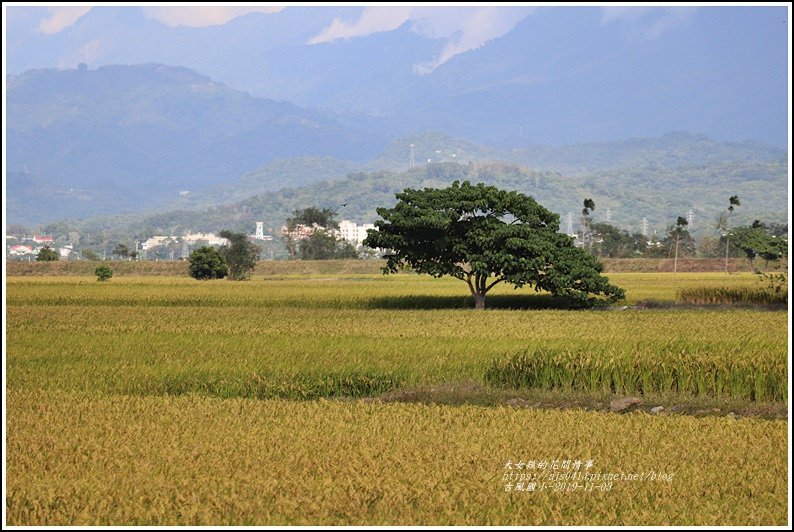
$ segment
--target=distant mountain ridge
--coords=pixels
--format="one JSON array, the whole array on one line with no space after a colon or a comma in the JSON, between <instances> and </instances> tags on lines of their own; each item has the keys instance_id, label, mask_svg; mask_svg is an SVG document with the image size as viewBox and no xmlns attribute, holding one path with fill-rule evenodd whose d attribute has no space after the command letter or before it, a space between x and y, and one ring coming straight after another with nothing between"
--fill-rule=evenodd
<instances>
[{"instance_id":1,"label":"distant mountain ridge","mask_svg":"<svg viewBox=\"0 0 794 532\"><path fill-rule=\"evenodd\" d=\"M47 14L44 7L10 7L8 29L8 72L20 73L31 68L73 68L83 61L91 67L116 64L157 63L186 66L234 88L259 96L339 113L358 112L381 118L402 132L439 130L483 144L500 144L516 138L530 144L568 145L594 141L657 136L672 130L700 131L716 139L740 142L749 138L780 147L788 144L788 12L785 6L648 7L628 8L551 6L534 9L504 34L458 54L431 71L418 67L435 61L463 35L442 38L421 30L421 18L388 29L311 45L313 38L334 24L352 28L362 17L364 6L289 6L275 14L250 13L221 24L206 27L170 26L146 16L142 7L96 6L70 26L50 36L38 30L39 21ZM487 32L487 24L475 27Z\"/></svg>"},{"instance_id":2,"label":"distant mountain ridge","mask_svg":"<svg viewBox=\"0 0 794 532\"><path fill-rule=\"evenodd\" d=\"M133 66L108 66L93 70L82 67L72 71L38 70L7 78L7 166L10 172L23 172L45 187L79 190L82 195L93 198L93 209L85 212L85 202L72 203L67 196L60 202L40 204L41 213L53 217L89 216L104 213L116 213L127 207L140 209L169 197L178 198L178 191L202 189L228 182L273 159L314 155L366 161L375 155L387 141L387 133L342 122L327 113L300 108L288 103L252 97L185 68L150 64ZM107 187L116 188L126 199L122 202L104 192Z\"/></svg>"},{"instance_id":3,"label":"distant mountain ridge","mask_svg":"<svg viewBox=\"0 0 794 532\"><path fill-rule=\"evenodd\" d=\"M7 78L7 166L9 173L7 216L10 223L32 225L66 219L161 211L174 208L191 209L228 204L271 191L346 177L352 172L400 171L430 163L507 162L534 170L558 172L569 177L583 177L609 172L653 171L723 163L770 163L788 155L785 150L754 142L737 143L712 140L704 135L676 132L657 137L553 147L533 145L520 138L490 147L437 131L406 135L376 119L348 113L337 115L252 96L230 88L190 69L151 64L65 70L38 70Z\"/></svg>"}]
</instances>

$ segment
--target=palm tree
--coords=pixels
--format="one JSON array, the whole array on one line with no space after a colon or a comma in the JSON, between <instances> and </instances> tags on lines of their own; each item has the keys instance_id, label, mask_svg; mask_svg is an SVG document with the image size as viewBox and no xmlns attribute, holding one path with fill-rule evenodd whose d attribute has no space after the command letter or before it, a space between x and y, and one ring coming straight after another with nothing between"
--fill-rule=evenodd
<instances>
[{"instance_id":1,"label":"palm tree","mask_svg":"<svg viewBox=\"0 0 794 532\"><path fill-rule=\"evenodd\" d=\"M731 234L729 230L730 228L730 216L733 214L735 206L740 206L739 196L735 195L729 198L728 215L719 219L718 226L722 225L724 229L724 235L726 239L725 272L728 273L729 247L729 238Z\"/></svg>"},{"instance_id":2,"label":"palm tree","mask_svg":"<svg viewBox=\"0 0 794 532\"><path fill-rule=\"evenodd\" d=\"M589 247L592 248L592 236L590 232L589 214L595 209L595 205L594 201L590 198L586 198L583 203L582 218L582 240L583 246L587 237L589 240Z\"/></svg>"}]
</instances>

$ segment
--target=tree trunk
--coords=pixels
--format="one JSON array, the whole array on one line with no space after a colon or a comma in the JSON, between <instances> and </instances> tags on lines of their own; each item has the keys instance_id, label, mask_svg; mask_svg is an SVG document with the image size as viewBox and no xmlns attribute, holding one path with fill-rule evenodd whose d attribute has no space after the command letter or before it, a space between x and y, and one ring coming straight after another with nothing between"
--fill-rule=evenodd
<instances>
[{"instance_id":1,"label":"tree trunk","mask_svg":"<svg viewBox=\"0 0 794 532\"><path fill-rule=\"evenodd\" d=\"M677 233L676 238L675 248L674 269L674 273L677 273L677 264L678 254L679 240L679 236Z\"/></svg>"},{"instance_id":2,"label":"tree trunk","mask_svg":"<svg viewBox=\"0 0 794 532\"><path fill-rule=\"evenodd\" d=\"M473 295L475 303L475 309L482 310L486 309L485 308L485 295L480 293L474 293Z\"/></svg>"},{"instance_id":3,"label":"tree trunk","mask_svg":"<svg viewBox=\"0 0 794 532\"><path fill-rule=\"evenodd\" d=\"M729 255L729 239L730 238L726 237L726 245L725 266L725 274L729 273L728 265Z\"/></svg>"}]
</instances>

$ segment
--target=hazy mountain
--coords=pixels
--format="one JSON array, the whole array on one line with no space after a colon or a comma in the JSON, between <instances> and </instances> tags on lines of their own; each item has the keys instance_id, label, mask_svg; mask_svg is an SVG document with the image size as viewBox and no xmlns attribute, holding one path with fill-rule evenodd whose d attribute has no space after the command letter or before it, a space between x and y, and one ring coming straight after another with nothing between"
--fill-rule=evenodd
<instances>
[{"instance_id":1,"label":"hazy mountain","mask_svg":"<svg viewBox=\"0 0 794 532\"><path fill-rule=\"evenodd\" d=\"M179 190L195 190L226 183L274 159L302 156L330 156L362 162L375 156L386 143L387 130L374 130L334 119L327 113L299 108L291 104L253 97L213 81L189 69L151 64L134 66L110 66L92 70L81 67L75 70L38 70L7 78L7 166L10 172L23 172L29 176L28 185L56 190L81 190L80 202L63 195L56 204L39 204L39 220L120 212L130 206L139 209L178 197ZM9 206L12 217L34 212L20 195ZM290 184L286 175L280 186Z\"/></svg>"},{"instance_id":2,"label":"hazy mountain","mask_svg":"<svg viewBox=\"0 0 794 532\"><path fill-rule=\"evenodd\" d=\"M392 29L360 29L373 21L363 16L374 8L324 6L320 7L288 7L275 14L251 13L210 27L169 26L144 15L142 7L95 7L72 25L48 36L36 27L47 12L43 7L11 7L8 12L8 69L17 74L30 68L73 67L84 61L91 66L153 62L187 66L237 89L306 106L367 113L384 118L401 131L442 131L486 144L510 142L555 145L656 136L675 130L699 131L712 138L739 142L750 139L782 147L788 144L788 13L785 7L656 7L640 8L550 7L527 10L520 22L503 35L488 39L495 11L480 19L461 19L454 8L439 8L430 14L416 8L411 19ZM340 29L342 38L310 45L328 28ZM428 16L447 33L426 30ZM447 54L453 56L432 69Z\"/></svg>"},{"instance_id":3,"label":"hazy mountain","mask_svg":"<svg viewBox=\"0 0 794 532\"><path fill-rule=\"evenodd\" d=\"M401 107L412 112L410 117L436 116L436 128L479 141L519 136L535 144L566 144L594 140L611 140L639 136L656 136L671 130L698 131L720 139L738 141L752 139L785 146L789 129L781 117L787 114L786 80L788 69L787 37L789 28L785 9L752 9L708 8L695 11L689 20L658 35L628 35L619 24L604 24L602 10L595 8L543 9L521 22L513 31L487 45L457 56L412 86Z\"/></svg>"},{"instance_id":4,"label":"hazy mountain","mask_svg":"<svg viewBox=\"0 0 794 532\"><path fill-rule=\"evenodd\" d=\"M376 158L365 165L366 170L403 170L409 168L412 144L415 164L433 162L503 161L511 162L537 170L549 170L577 176L615 170L667 169L716 163L749 162L775 162L786 156L787 150L755 142L736 143L714 140L704 135L679 131L666 133L661 136L558 146L536 145L517 142L510 145L488 145L478 144L440 132L428 132L401 137L391 142Z\"/></svg>"},{"instance_id":5,"label":"hazy mountain","mask_svg":"<svg viewBox=\"0 0 794 532\"><path fill-rule=\"evenodd\" d=\"M232 183L214 186L204 190L200 190L181 195L178 200L165 205L163 208L180 209L192 209L226 204L247 199L253 196L284 188L284 183L289 183L293 186L300 186L320 181L326 181L343 178L361 169L362 164L328 157L307 157L275 160L260 168L244 175Z\"/></svg>"}]
</instances>

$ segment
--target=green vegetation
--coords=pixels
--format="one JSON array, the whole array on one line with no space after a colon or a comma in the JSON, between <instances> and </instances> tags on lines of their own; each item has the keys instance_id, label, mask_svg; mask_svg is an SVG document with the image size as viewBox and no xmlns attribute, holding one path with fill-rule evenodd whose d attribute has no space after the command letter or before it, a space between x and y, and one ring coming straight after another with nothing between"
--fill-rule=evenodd
<instances>
[{"instance_id":1,"label":"green vegetation","mask_svg":"<svg viewBox=\"0 0 794 532\"><path fill-rule=\"evenodd\" d=\"M202 280L213 279L220 279L227 276L229 269L225 258L218 250L210 246L202 246L192 252L189 258L189 264L188 271L190 276L196 279Z\"/></svg>"},{"instance_id":2,"label":"green vegetation","mask_svg":"<svg viewBox=\"0 0 794 532\"><path fill-rule=\"evenodd\" d=\"M653 394L678 394L696 396L727 396L757 401L787 401L787 363L776 355L748 359L743 348L739 346L718 356L710 350L692 346L689 341L679 342L672 341L660 349L650 350L641 344L632 351L603 346L599 349L545 349L524 350L508 358L495 360L487 370L485 380L490 384L500 386L571 390L606 391L620 395Z\"/></svg>"},{"instance_id":3,"label":"green vegetation","mask_svg":"<svg viewBox=\"0 0 794 532\"><path fill-rule=\"evenodd\" d=\"M81 252L82 257L86 260L91 261L97 261L101 260L101 256L97 253L89 248L84 248Z\"/></svg>"},{"instance_id":4,"label":"green vegetation","mask_svg":"<svg viewBox=\"0 0 794 532\"><path fill-rule=\"evenodd\" d=\"M599 214L592 222L601 224L607 207L612 210L614 221L610 224L630 234L639 232L642 218L647 216L650 231L658 230L661 239L670 221L668 213L694 210L695 220L690 232L696 237L713 233L711 220L716 219L727 192L737 191L748 207L736 217L736 223L749 224L755 219L771 222L784 222L787 218L786 190L788 161L784 159L764 162L752 160L726 163L708 162L699 165L672 169L663 166L641 167L574 179L558 172L532 170L508 163L482 162L469 165L446 162L425 164L399 172L385 171L352 174L347 177L269 192L230 204L193 211L184 208L152 214L119 215L46 226L46 233L66 241L70 233L79 235L75 245L110 251L115 243L133 235L143 238L157 234L182 234L187 230L211 232L224 228L250 233L256 221L264 220L266 233L279 235L284 220L307 205L347 205L338 209L339 218L370 224L377 218L376 207L393 205L395 194L406 188L440 188L448 186L455 180L477 182L530 195L551 211L562 215L580 212L582 198L590 196L598 205ZM698 206L692 206L692 198L698 198ZM672 257L672 249L664 255ZM782 191L771 195L769 190Z\"/></svg>"},{"instance_id":5,"label":"green vegetation","mask_svg":"<svg viewBox=\"0 0 794 532\"><path fill-rule=\"evenodd\" d=\"M228 266L228 277L232 280L244 280L249 278L253 271L259 254L259 249L255 244L251 243L248 237L245 233L238 233L228 230L224 230L219 233L219 236L228 240L228 244L221 246L220 253Z\"/></svg>"},{"instance_id":6,"label":"green vegetation","mask_svg":"<svg viewBox=\"0 0 794 532\"><path fill-rule=\"evenodd\" d=\"M759 271L755 262L756 258L760 258L765 261L765 267L768 267L769 263L777 261L788 254L788 244L786 238L770 234L765 225L757 220L752 225L745 227L738 227L732 230L733 240L735 246L744 252L748 260L753 271Z\"/></svg>"},{"instance_id":7,"label":"green vegetation","mask_svg":"<svg viewBox=\"0 0 794 532\"><path fill-rule=\"evenodd\" d=\"M623 299L623 290L610 284L607 279L599 275L603 268L590 254L574 246L572 238L559 232L559 218L526 195L477 184L454 182L451 187L443 189L406 190L397 195L398 203L393 209L379 208L378 213L385 220L376 222L377 231L371 231L363 245L390 250L384 257L388 260L383 273L395 273L408 265L418 273L441 277L447 275L466 282L477 309L484 309L486 294L498 284L504 282L519 288L526 285L578 303L594 304L600 300L589 295L604 296L607 303Z\"/></svg>"},{"instance_id":8,"label":"green vegetation","mask_svg":"<svg viewBox=\"0 0 794 532\"><path fill-rule=\"evenodd\" d=\"M287 218L285 228L282 232L282 239L291 258L298 257L302 260L315 260L352 259L359 258L354 245L337 236L333 231L339 229L339 223L335 220L336 210L325 208L309 207L304 209L296 209L291 216Z\"/></svg>"},{"instance_id":9,"label":"green vegetation","mask_svg":"<svg viewBox=\"0 0 794 532\"><path fill-rule=\"evenodd\" d=\"M94 273L97 277L97 281L107 281L113 276L113 272L109 266L103 264L97 267L94 271Z\"/></svg>"},{"instance_id":10,"label":"green vegetation","mask_svg":"<svg viewBox=\"0 0 794 532\"><path fill-rule=\"evenodd\" d=\"M54 261L58 261L60 258L59 252L51 248L46 244L39 252L36 257L36 261L45 262Z\"/></svg>"},{"instance_id":11,"label":"green vegetation","mask_svg":"<svg viewBox=\"0 0 794 532\"><path fill-rule=\"evenodd\" d=\"M787 291L763 288L733 287L712 287L708 288L700 287L681 290L678 295L679 301L689 304L708 305L715 304L732 305L736 304L751 305L757 305L786 306L788 301Z\"/></svg>"}]
</instances>

